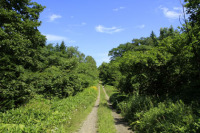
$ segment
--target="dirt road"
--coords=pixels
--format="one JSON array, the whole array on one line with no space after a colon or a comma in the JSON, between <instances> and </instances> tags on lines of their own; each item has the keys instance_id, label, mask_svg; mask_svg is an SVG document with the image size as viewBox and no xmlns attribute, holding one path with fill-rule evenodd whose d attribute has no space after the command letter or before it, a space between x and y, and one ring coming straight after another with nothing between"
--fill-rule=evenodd
<instances>
[{"instance_id":1,"label":"dirt road","mask_svg":"<svg viewBox=\"0 0 200 133\"><path fill-rule=\"evenodd\" d=\"M115 123L115 128L116 126L117 133L135 133L131 130L130 130L128 125L124 120L120 114L118 114L113 110L112 109L112 113ZM103 90L105 94L106 98L109 104L109 97L106 92L104 88L104 87L103 85Z\"/></svg>"},{"instance_id":2,"label":"dirt road","mask_svg":"<svg viewBox=\"0 0 200 133\"><path fill-rule=\"evenodd\" d=\"M97 117L98 119L97 112L100 101L100 86L98 86L98 92L99 90L98 94L99 92L97 99L95 103L95 105L92 110L92 111L88 116L86 120L84 122L82 126L78 132L76 133L96 133L97 131Z\"/></svg>"},{"instance_id":3,"label":"dirt road","mask_svg":"<svg viewBox=\"0 0 200 133\"><path fill-rule=\"evenodd\" d=\"M75 133L97 133L97 122L98 118L97 114L98 108L100 101L100 86L98 86L98 89L99 93L96 101L91 113L89 114L87 118L84 122L80 129ZM118 114L113 110L112 109L112 114L115 122L115 126L117 131L117 133L133 133L133 131L129 130L129 128L126 122L124 122L124 121L120 114ZM103 86L103 90L105 94L107 101L109 101L109 98Z\"/></svg>"}]
</instances>

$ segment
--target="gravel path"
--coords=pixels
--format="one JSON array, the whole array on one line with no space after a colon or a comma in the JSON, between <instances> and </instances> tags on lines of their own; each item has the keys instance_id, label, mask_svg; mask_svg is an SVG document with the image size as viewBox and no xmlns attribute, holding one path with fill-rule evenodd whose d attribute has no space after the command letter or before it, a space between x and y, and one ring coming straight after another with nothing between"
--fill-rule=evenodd
<instances>
[{"instance_id":1,"label":"gravel path","mask_svg":"<svg viewBox=\"0 0 200 133\"><path fill-rule=\"evenodd\" d=\"M99 93L94 107L93 107L92 111L88 116L86 120L84 122L81 128L75 133L97 133L97 117L98 119L97 113L100 101L100 86L98 86L98 92L99 90L98 94ZM112 109L112 114L115 122L115 126L117 131L117 133L134 133L134 132L130 130L128 125L127 124L123 119L120 114L118 114L113 110ZM108 101L109 101L109 98L103 86L103 90L105 94L107 102ZM107 103L111 104L109 102Z\"/></svg>"},{"instance_id":2,"label":"gravel path","mask_svg":"<svg viewBox=\"0 0 200 133\"><path fill-rule=\"evenodd\" d=\"M115 126L117 131L117 133L135 133L131 130L130 130L128 125L123 119L121 115L116 113L113 109L112 111L112 114L115 122ZM106 92L104 88L104 87L103 85L103 90L105 94L107 100L110 105L109 101L109 97Z\"/></svg>"},{"instance_id":3,"label":"gravel path","mask_svg":"<svg viewBox=\"0 0 200 133\"><path fill-rule=\"evenodd\" d=\"M100 86L98 86L98 92L99 90L98 94L99 93L94 107L93 107L92 111L88 116L86 120L84 122L82 126L78 132L76 133L96 133L97 131L97 120L98 116L97 115L97 111L99 106L100 100Z\"/></svg>"}]
</instances>

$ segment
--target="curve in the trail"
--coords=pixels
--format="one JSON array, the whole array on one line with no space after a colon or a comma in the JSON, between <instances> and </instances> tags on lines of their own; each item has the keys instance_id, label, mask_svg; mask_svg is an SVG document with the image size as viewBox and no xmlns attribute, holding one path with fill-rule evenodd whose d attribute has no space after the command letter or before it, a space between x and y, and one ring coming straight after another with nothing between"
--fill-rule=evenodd
<instances>
[{"instance_id":1,"label":"curve in the trail","mask_svg":"<svg viewBox=\"0 0 200 133\"><path fill-rule=\"evenodd\" d=\"M89 114L87 118L84 122L82 126L78 132L76 133L96 133L97 131L97 117L98 119L97 115L97 111L99 106L100 100L100 86L98 86L98 92L99 90L98 94L97 101L96 99L95 106L93 108L91 113Z\"/></svg>"},{"instance_id":2,"label":"curve in the trail","mask_svg":"<svg viewBox=\"0 0 200 133\"><path fill-rule=\"evenodd\" d=\"M115 123L115 128L116 126L117 133L135 133L131 130L130 129L130 128L127 123L127 122L124 121L123 117L119 114L117 114L113 109L112 111L112 115L114 119ZM109 97L106 92L104 88L104 87L103 85L103 90L105 94L106 98L109 104Z\"/></svg>"}]
</instances>

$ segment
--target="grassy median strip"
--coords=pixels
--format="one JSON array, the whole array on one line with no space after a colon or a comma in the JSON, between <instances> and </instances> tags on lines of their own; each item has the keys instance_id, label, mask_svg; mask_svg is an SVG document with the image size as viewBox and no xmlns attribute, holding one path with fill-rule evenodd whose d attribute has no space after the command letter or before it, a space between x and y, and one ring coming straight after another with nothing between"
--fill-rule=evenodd
<instances>
[{"instance_id":1,"label":"grassy median strip","mask_svg":"<svg viewBox=\"0 0 200 133\"><path fill-rule=\"evenodd\" d=\"M105 97L105 95L102 89L102 85L101 87L100 94L101 92L100 104L98 110L98 132L101 133L116 133L116 131L114 123L113 117L111 113L112 111L109 107L107 103L107 101Z\"/></svg>"}]
</instances>

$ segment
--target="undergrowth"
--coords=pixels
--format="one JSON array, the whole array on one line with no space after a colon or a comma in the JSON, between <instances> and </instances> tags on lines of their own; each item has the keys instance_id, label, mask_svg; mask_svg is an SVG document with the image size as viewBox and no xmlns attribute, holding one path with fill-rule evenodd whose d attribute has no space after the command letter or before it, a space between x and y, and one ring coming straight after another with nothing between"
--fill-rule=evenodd
<instances>
[{"instance_id":1,"label":"undergrowth","mask_svg":"<svg viewBox=\"0 0 200 133\"><path fill-rule=\"evenodd\" d=\"M10 133L22 133L26 132L30 133L35 132L65 132L66 128L70 127L73 120L75 114L79 114L78 112L82 113L83 112L92 106L93 106L95 100L97 96L97 88L95 87L90 87L79 93L75 96L71 96L67 98L63 99L52 99L51 101L43 98L42 96L38 95L27 104L17 109L13 109L8 111L4 113L0 113L0 132L5 133L3 132Z\"/></svg>"},{"instance_id":2,"label":"undergrowth","mask_svg":"<svg viewBox=\"0 0 200 133\"><path fill-rule=\"evenodd\" d=\"M195 108L192 104L188 105L183 102L182 100L174 101L167 99L166 100L161 102L157 99L153 97L149 96L135 95L129 96L124 96L124 98L122 101L115 103L117 102L116 101L122 97L122 95L118 93L118 94L114 93L112 97L112 102L117 104L116 105L116 107L121 113L129 123L131 127L134 131L136 133L161 133L159 132L166 133L196 133L200 132L200 121L199 112L200 114L199 108Z\"/></svg>"},{"instance_id":3,"label":"undergrowth","mask_svg":"<svg viewBox=\"0 0 200 133\"><path fill-rule=\"evenodd\" d=\"M117 89L112 86L108 85L105 85L105 88L106 92L109 97L113 94L117 92Z\"/></svg>"}]
</instances>

